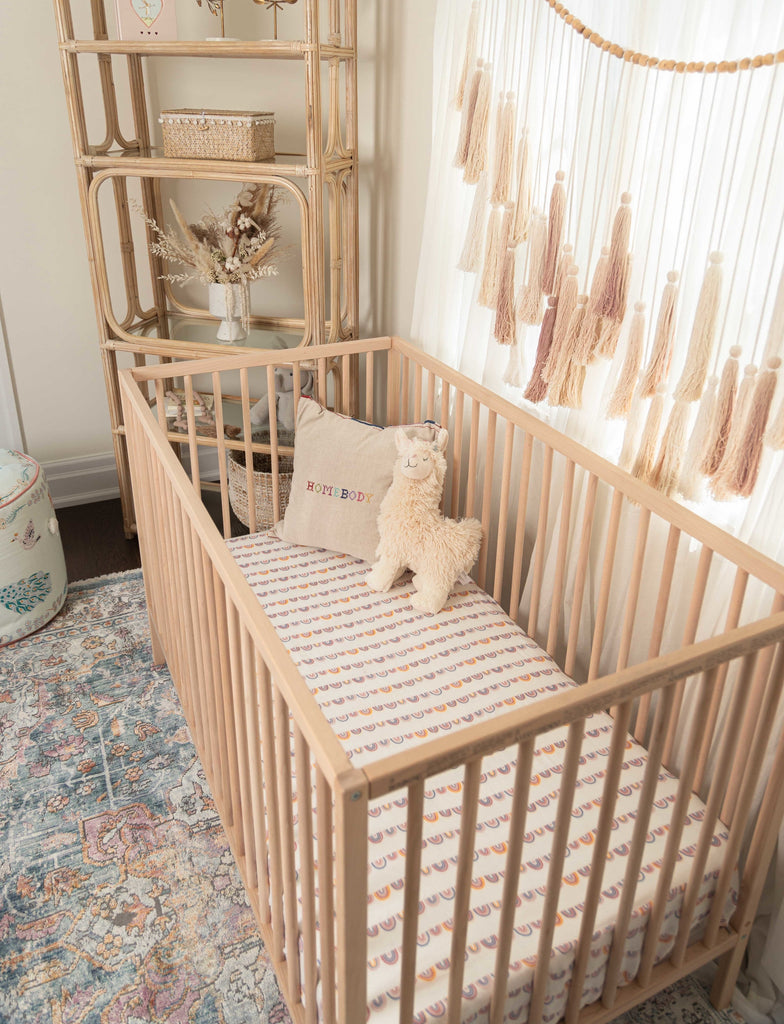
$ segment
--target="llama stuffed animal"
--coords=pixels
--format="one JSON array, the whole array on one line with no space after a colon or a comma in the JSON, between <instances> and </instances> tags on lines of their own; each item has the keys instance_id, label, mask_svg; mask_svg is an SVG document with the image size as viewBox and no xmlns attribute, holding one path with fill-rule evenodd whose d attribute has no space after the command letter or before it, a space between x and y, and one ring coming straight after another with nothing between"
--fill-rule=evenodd
<instances>
[{"instance_id":1,"label":"llama stuffed animal","mask_svg":"<svg viewBox=\"0 0 784 1024\"><path fill-rule=\"evenodd\" d=\"M475 518L458 521L442 517L440 506L446 468L445 452L449 434L442 428L435 442L410 437L400 428L396 433L397 458L394 466L393 481L381 504L378 519L380 540L376 553L377 559L367 578L368 586L377 591L388 591L400 575L409 567L414 573L412 581L416 590L411 602L417 610L434 614L443 607L455 582L461 573L469 571L477 558L482 538L481 524Z\"/></svg>"}]
</instances>

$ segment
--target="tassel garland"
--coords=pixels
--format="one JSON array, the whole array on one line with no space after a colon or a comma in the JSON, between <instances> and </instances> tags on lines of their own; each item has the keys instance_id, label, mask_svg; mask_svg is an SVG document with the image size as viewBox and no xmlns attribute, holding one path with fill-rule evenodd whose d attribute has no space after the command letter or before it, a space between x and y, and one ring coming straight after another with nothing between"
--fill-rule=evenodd
<instances>
[{"instance_id":1,"label":"tassel garland","mask_svg":"<svg viewBox=\"0 0 784 1024\"><path fill-rule=\"evenodd\" d=\"M608 419L625 418L629 412L644 352L645 316L645 302L636 302L632 318L624 358L617 381L609 402L606 415Z\"/></svg>"},{"instance_id":2,"label":"tassel garland","mask_svg":"<svg viewBox=\"0 0 784 1024\"><path fill-rule=\"evenodd\" d=\"M738 358L742 352L740 346L732 346L722 371L713 417L705 441L700 468L704 476L712 477L717 471L723 458L732 422L736 388L739 369Z\"/></svg>"},{"instance_id":3,"label":"tassel garland","mask_svg":"<svg viewBox=\"0 0 784 1024\"><path fill-rule=\"evenodd\" d=\"M713 353L722 283L722 269L723 253L716 251L710 253L710 262L704 277L699 296L686 359L680 380L675 391L675 398L691 402L697 400L702 393Z\"/></svg>"},{"instance_id":4,"label":"tassel garland","mask_svg":"<svg viewBox=\"0 0 784 1024\"><path fill-rule=\"evenodd\" d=\"M473 1L469 18L463 62L454 101L457 110L462 110L464 102L465 93L470 71L474 63L476 51L479 3L475 0Z\"/></svg>"},{"instance_id":5,"label":"tassel garland","mask_svg":"<svg viewBox=\"0 0 784 1024\"><path fill-rule=\"evenodd\" d=\"M599 338L600 321L599 316L599 308L606 278L610 251L609 247L603 247L595 268L585 314L582 325L579 343L575 355L578 362L587 365L594 361L596 348Z\"/></svg>"},{"instance_id":6,"label":"tassel garland","mask_svg":"<svg viewBox=\"0 0 784 1024\"><path fill-rule=\"evenodd\" d=\"M746 453L743 447L743 441L752 408L757 374L757 367L750 363L744 370L744 376L740 383L723 457L717 471L714 475L710 485L713 495L719 500L724 500L733 494L731 483L739 469L739 463L745 459Z\"/></svg>"},{"instance_id":7,"label":"tassel garland","mask_svg":"<svg viewBox=\"0 0 784 1024\"><path fill-rule=\"evenodd\" d=\"M467 184L476 184L485 168L487 161L487 148L490 112L490 104L492 88L492 66L486 63L483 68L470 127L468 146L463 178Z\"/></svg>"},{"instance_id":8,"label":"tassel garland","mask_svg":"<svg viewBox=\"0 0 784 1024\"><path fill-rule=\"evenodd\" d=\"M565 213L566 194L563 182L566 174L562 171L558 171L551 193L549 209L547 244L545 259L542 271L542 280L541 285L543 293L547 295L554 294L554 287L558 258L561 246Z\"/></svg>"},{"instance_id":9,"label":"tassel garland","mask_svg":"<svg viewBox=\"0 0 784 1024\"><path fill-rule=\"evenodd\" d=\"M611 233L611 242L606 275L599 310L601 315L620 322L625 314L626 299L630 274L629 243L631 224L631 194L625 191L621 196L621 205L616 212Z\"/></svg>"},{"instance_id":10,"label":"tassel garland","mask_svg":"<svg viewBox=\"0 0 784 1024\"><path fill-rule=\"evenodd\" d=\"M529 231L529 225L531 217L531 195L528 133L526 128L521 135L518 145L517 162L517 190L515 202L515 216L513 230L513 240L516 245L528 239Z\"/></svg>"},{"instance_id":11,"label":"tassel garland","mask_svg":"<svg viewBox=\"0 0 784 1024\"><path fill-rule=\"evenodd\" d=\"M500 268L499 257L501 250L502 220L501 207L493 207L490 214L486 238L485 251L478 300L479 304L488 308L494 308L497 301Z\"/></svg>"},{"instance_id":12,"label":"tassel garland","mask_svg":"<svg viewBox=\"0 0 784 1024\"><path fill-rule=\"evenodd\" d=\"M458 265L458 269L465 272L477 272L481 269L482 261L483 244L485 235L485 218L487 211L487 175L483 173L476 188L465 242Z\"/></svg>"},{"instance_id":13,"label":"tassel garland","mask_svg":"<svg viewBox=\"0 0 784 1024\"><path fill-rule=\"evenodd\" d=\"M529 401L536 403L543 401L547 391L547 385L542 376L543 370L547 362L553 338L553 333L556 315L556 297L550 296L544 314L537 347L535 362L530 379L523 397Z\"/></svg>"},{"instance_id":14,"label":"tassel garland","mask_svg":"<svg viewBox=\"0 0 784 1024\"><path fill-rule=\"evenodd\" d=\"M514 135L516 115L516 109L513 92L508 92L502 107L499 99L499 112L495 145L493 185L491 195L491 203L505 203L509 201L514 157Z\"/></svg>"},{"instance_id":15,"label":"tassel garland","mask_svg":"<svg viewBox=\"0 0 784 1024\"><path fill-rule=\"evenodd\" d=\"M468 86L462 107L461 123L453 166L464 168L467 160L473 119L478 97L482 76L483 61L480 57L477 61Z\"/></svg>"},{"instance_id":16,"label":"tassel garland","mask_svg":"<svg viewBox=\"0 0 784 1024\"><path fill-rule=\"evenodd\" d=\"M563 353L550 384L548 395L548 400L552 405L578 409L582 407L582 395L586 372L585 366L575 362L573 354L578 341L588 299L588 295L580 295L571 315L563 343Z\"/></svg>"},{"instance_id":17,"label":"tassel garland","mask_svg":"<svg viewBox=\"0 0 784 1024\"><path fill-rule=\"evenodd\" d=\"M649 482L652 472L657 450L657 444L663 411L665 390L662 385L652 396L636 457L631 472L638 479Z\"/></svg>"},{"instance_id":18,"label":"tassel garland","mask_svg":"<svg viewBox=\"0 0 784 1024\"><path fill-rule=\"evenodd\" d=\"M532 214L528 256L529 263L527 282L520 290L516 306L517 318L523 323L531 325L542 323L542 300L541 279L547 241L547 221L545 215L535 207Z\"/></svg>"},{"instance_id":19,"label":"tassel garland","mask_svg":"<svg viewBox=\"0 0 784 1024\"><path fill-rule=\"evenodd\" d=\"M768 360L767 368L756 380L750 408L740 443L742 457L738 459L728 483L729 490L742 497L750 497L759 475L763 443L777 382L777 371L782 363L779 357L772 357Z\"/></svg>"},{"instance_id":20,"label":"tassel garland","mask_svg":"<svg viewBox=\"0 0 784 1024\"><path fill-rule=\"evenodd\" d=\"M641 394L645 397L652 396L660 384L666 381L672 360L675 328L675 321L678 290L677 284L679 276L675 270L667 273L667 281L662 296L650 360L643 374L641 385Z\"/></svg>"},{"instance_id":21,"label":"tassel garland","mask_svg":"<svg viewBox=\"0 0 784 1024\"><path fill-rule=\"evenodd\" d=\"M553 294L560 298L562 284L565 280L568 273L573 264L572 254L573 250L573 246L569 243L565 243L562 248L562 253L558 263L554 285Z\"/></svg>"},{"instance_id":22,"label":"tassel garland","mask_svg":"<svg viewBox=\"0 0 784 1024\"><path fill-rule=\"evenodd\" d=\"M671 497L677 489L683 460L685 436L691 404L681 399L674 402L662 439L658 456L650 478L651 484L666 496Z\"/></svg>"},{"instance_id":23,"label":"tassel garland","mask_svg":"<svg viewBox=\"0 0 784 1024\"><path fill-rule=\"evenodd\" d=\"M700 467L716 404L718 381L717 376L710 376L700 402L696 420L687 449L681 474L678 489L685 499L692 501L700 500L702 493L702 473Z\"/></svg>"},{"instance_id":24,"label":"tassel garland","mask_svg":"<svg viewBox=\"0 0 784 1024\"><path fill-rule=\"evenodd\" d=\"M516 256L516 248L508 244L514 215L514 203L507 203L504 210L501 234L502 240L506 239L507 244L500 256L500 268L494 327L494 335L499 344L510 345L515 343L516 330L514 280Z\"/></svg>"},{"instance_id":25,"label":"tassel garland","mask_svg":"<svg viewBox=\"0 0 784 1024\"><path fill-rule=\"evenodd\" d=\"M572 315L577 305L578 293L578 284L577 279L578 267L571 265L557 297L556 315L553 331L553 338L547 361L542 371L542 377L547 383L552 383L555 377L561 382L563 374L563 365L565 361L567 370L570 359L570 354L565 347L565 342Z\"/></svg>"}]
</instances>

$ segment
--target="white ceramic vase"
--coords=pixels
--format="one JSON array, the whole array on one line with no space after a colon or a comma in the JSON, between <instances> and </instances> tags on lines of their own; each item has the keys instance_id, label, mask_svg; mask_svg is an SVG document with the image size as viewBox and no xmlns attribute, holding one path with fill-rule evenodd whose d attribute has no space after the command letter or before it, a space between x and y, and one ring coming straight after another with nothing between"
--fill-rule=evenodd
<instances>
[{"instance_id":1,"label":"white ceramic vase","mask_svg":"<svg viewBox=\"0 0 784 1024\"><path fill-rule=\"evenodd\" d=\"M209 297L209 313L221 320L217 334L218 341L225 343L231 343L243 340L247 337L247 331L243 328L241 320L242 312L242 293L243 285L238 284L209 283L208 287Z\"/></svg>"}]
</instances>

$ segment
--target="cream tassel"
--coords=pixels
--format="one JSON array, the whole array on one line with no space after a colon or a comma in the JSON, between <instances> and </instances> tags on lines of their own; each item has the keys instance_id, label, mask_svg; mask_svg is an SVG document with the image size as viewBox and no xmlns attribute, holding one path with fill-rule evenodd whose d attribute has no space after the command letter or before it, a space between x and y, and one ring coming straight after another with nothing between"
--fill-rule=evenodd
<instances>
[{"instance_id":1,"label":"cream tassel","mask_svg":"<svg viewBox=\"0 0 784 1024\"><path fill-rule=\"evenodd\" d=\"M641 393L643 397L653 396L659 384L667 380L672 360L678 290L677 284L679 276L675 270L667 273L667 281L662 296L650 360L643 374L641 384Z\"/></svg>"},{"instance_id":2,"label":"cream tassel","mask_svg":"<svg viewBox=\"0 0 784 1024\"><path fill-rule=\"evenodd\" d=\"M644 352L645 316L645 302L636 302L632 318L624 358L617 381L609 402L606 415L608 419L625 418L629 412Z\"/></svg>"},{"instance_id":3,"label":"cream tassel","mask_svg":"<svg viewBox=\"0 0 784 1024\"><path fill-rule=\"evenodd\" d=\"M553 338L547 361L542 371L542 377L549 384L553 382L554 376L560 381L562 377L562 364L565 359L568 369L569 355L565 350L564 344L573 313L577 306L578 292L578 284L577 279L578 269L575 265L571 265L557 297L557 309L553 332Z\"/></svg>"},{"instance_id":4,"label":"cream tassel","mask_svg":"<svg viewBox=\"0 0 784 1024\"><path fill-rule=\"evenodd\" d=\"M576 355L577 360L582 364L587 365L594 361L596 347L598 343L600 322L599 317L599 305L603 291L607 272L609 256L609 247L603 247L595 268L585 314L582 325L580 339Z\"/></svg>"},{"instance_id":5,"label":"cream tassel","mask_svg":"<svg viewBox=\"0 0 784 1024\"><path fill-rule=\"evenodd\" d=\"M525 384L522 347L518 338L509 348L509 355L506 369L503 376L503 381L510 386L517 388L523 388Z\"/></svg>"},{"instance_id":6,"label":"cream tassel","mask_svg":"<svg viewBox=\"0 0 784 1024\"><path fill-rule=\"evenodd\" d=\"M474 64L476 50L479 3L475 0L472 5L468 24L463 62L454 101L456 109L461 110L463 106L466 87L470 71Z\"/></svg>"},{"instance_id":7,"label":"cream tassel","mask_svg":"<svg viewBox=\"0 0 784 1024\"><path fill-rule=\"evenodd\" d=\"M546 364L552 343L554 326L556 317L556 297L550 296L544 314L537 347L535 362L530 379L523 398L535 403L542 401L547 391L547 386L542 376L542 372Z\"/></svg>"},{"instance_id":8,"label":"cream tassel","mask_svg":"<svg viewBox=\"0 0 784 1024\"><path fill-rule=\"evenodd\" d=\"M772 423L765 436L765 444L773 450L780 450L784 449L784 399L782 399Z\"/></svg>"},{"instance_id":9,"label":"cream tassel","mask_svg":"<svg viewBox=\"0 0 784 1024\"><path fill-rule=\"evenodd\" d=\"M548 230L546 254L542 272L542 290L544 294L549 295L554 293L554 283L563 230L566 200L566 194L563 182L566 174L559 170L556 174L556 179L552 189L549 208Z\"/></svg>"},{"instance_id":10,"label":"cream tassel","mask_svg":"<svg viewBox=\"0 0 784 1024\"><path fill-rule=\"evenodd\" d=\"M707 433L700 468L703 475L711 477L717 472L723 457L732 422L736 388L739 369L738 358L742 352L740 346L732 346L722 371L714 412L710 427Z\"/></svg>"},{"instance_id":11,"label":"cream tassel","mask_svg":"<svg viewBox=\"0 0 784 1024\"><path fill-rule=\"evenodd\" d=\"M743 447L743 442L753 402L757 372L757 366L750 364L745 367L744 376L740 383L724 454L718 469L712 479L710 487L713 494L718 500L725 500L734 494L730 483L738 471L739 462L745 458L746 454Z\"/></svg>"},{"instance_id":12,"label":"cream tassel","mask_svg":"<svg viewBox=\"0 0 784 1024\"><path fill-rule=\"evenodd\" d=\"M643 401L637 388L634 393L627 420L621 452L618 461L620 468L630 472L638 448L643 414Z\"/></svg>"},{"instance_id":13,"label":"cream tassel","mask_svg":"<svg viewBox=\"0 0 784 1024\"><path fill-rule=\"evenodd\" d=\"M483 173L476 188L465 242L458 266L460 270L467 272L478 272L482 265L482 249L485 233L485 219L487 211L487 175Z\"/></svg>"},{"instance_id":14,"label":"cream tassel","mask_svg":"<svg viewBox=\"0 0 784 1024\"><path fill-rule=\"evenodd\" d=\"M657 460L651 475L651 484L666 496L672 496L676 491L683 461L685 436L691 405L682 399L676 401L672 407L662 439Z\"/></svg>"},{"instance_id":15,"label":"cream tassel","mask_svg":"<svg viewBox=\"0 0 784 1024\"><path fill-rule=\"evenodd\" d=\"M575 362L573 354L578 341L588 299L587 295L580 295L577 299L577 303L571 315L563 343L562 354L555 376L551 381L548 396L549 404L577 409L582 407L582 394L586 372L586 367Z\"/></svg>"},{"instance_id":16,"label":"cream tassel","mask_svg":"<svg viewBox=\"0 0 784 1024\"><path fill-rule=\"evenodd\" d=\"M656 456L658 439L664 404L664 388L662 385L652 397L641 438L640 445L631 471L633 476L641 480L648 482L650 478Z\"/></svg>"},{"instance_id":17,"label":"cream tassel","mask_svg":"<svg viewBox=\"0 0 784 1024\"><path fill-rule=\"evenodd\" d=\"M514 158L514 135L516 115L516 109L513 92L508 92L499 117L495 148L493 188L490 201L504 203L509 202Z\"/></svg>"},{"instance_id":18,"label":"cream tassel","mask_svg":"<svg viewBox=\"0 0 784 1024\"><path fill-rule=\"evenodd\" d=\"M749 497L754 489L759 473L763 443L777 382L777 372L781 364L781 358L771 357L767 363L767 368L756 380L751 405L740 444L741 454L728 485L733 492L743 497Z\"/></svg>"},{"instance_id":19,"label":"cream tassel","mask_svg":"<svg viewBox=\"0 0 784 1024\"><path fill-rule=\"evenodd\" d=\"M685 499L692 501L699 501L702 495L702 476L700 465L715 409L718 380L717 376L710 376L700 402L696 420L687 449L681 474L678 489Z\"/></svg>"},{"instance_id":20,"label":"cream tassel","mask_svg":"<svg viewBox=\"0 0 784 1024\"><path fill-rule=\"evenodd\" d=\"M453 166L460 167L465 167L468 156L472 123L477 102L482 76L483 60L479 58L475 69L472 74L463 103L460 129Z\"/></svg>"},{"instance_id":21,"label":"cream tassel","mask_svg":"<svg viewBox=\"0 0 784 1024\"><path fill-rule=\"evenodd\" d=\"M494 335L499 344L508 345L514 344L516 335L515 299L514 284L516 253L516 248L508 244L514 215L514 203L507 203L504 211L501 235L507 240L507 244L500 258L500 270L494 327Z\"/></svg>"},{"instance_id":22,"label":"cream tassel","mask_svg":"<svg viewBox=\"0 0 784 1024\"><path fill-rule=\"evenodd\" d=\"M486 167L490 106L492 87L492 70L490 64L485 64L482 70L482 77L479 85L475 108L471 122L467 155L463 179L467 184L476 184Z\"/></svg>"},{"instance_id":23,"label":"cream tassel","mask_svg":"<svg viewBox=\"0 0 784 1024\"><path fill-rule=\"evenodd\" d=\"M675 398L691 402L697 400L702 393L713 353L722 283L722 267L723 253L716 251L710 254L710 262L704 277L699 296L686 359L680 380L675 391Z\"/></svg>"},{"instance_id":24,"label":"cream tassel","mask_svg":"<svg viewBox=\"0 0 784 1024\"><path fill-rule=\"evenodd\" d=\"M515 217L513 231L513 243L518 244L528 239L531 214L531 196L528 135L527 129L522 132L518 145L517 162L517 191L515 203Z\"/></svg>"},{"instance_id":25,"label":"cream tassel","mask_svg":"<svg viewBox=\"0 0 784 1024\"><path fill-rule=\"evenodd\" d=\"M626 299L630 272L629 243L631 224L631 194L625 191L621 196L621 204L616 213L613 224L607 271L599 311L601 315L620 322L625 314Z\"/></svg>"},{"instance_id":26,"label":"cream tassel","mask_svg":"<svg viewBox=\"0 0 784 1024\"><path fill-rule=\"evenodd\" d=\"M486 239L484 259L478 301L480 305L490 308L495 307L498 291L500 242L502 230L502 213L500 207L493 207L490 216Z\"/></svg>"},{"instance_id":27,"label":"cream tassel","mask_svg":"<svg viewBox=\"0 0 784 1024\"><path fill-rule=\"evenodd\" d=\"M565 243L562 248L562 253L558 263L552 295L553 294L560 298L560 293L562 285L565 280L568 273L573 264L573 259L572 255L573 247L570 243Z\"/></svg>"},{"instance_id":28,"label":"cream tassel","mask_svg":"<svg viewBox=\"0 0 784 1024\"><path fill-rule=\"evenodd\" d=\"M547 241L547 221L544 214L534 207L532 218L528 252L528 273L527 282L520 290L516 306L517 318L522 322L530 325L542 323L542 300L541 277Z\"/></svg>"}]
</instances>

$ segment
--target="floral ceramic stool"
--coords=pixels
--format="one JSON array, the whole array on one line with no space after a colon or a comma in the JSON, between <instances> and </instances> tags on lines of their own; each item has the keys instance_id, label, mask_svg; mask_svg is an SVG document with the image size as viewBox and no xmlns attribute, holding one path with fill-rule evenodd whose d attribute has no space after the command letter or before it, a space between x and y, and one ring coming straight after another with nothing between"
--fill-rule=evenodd
<instances>
[{"instance_id":1,"label":"floral ceramic stool","mask_svg":"<svg viewBox=\"0 0 784 1024\"><path fill-rule=\"evenodd\" d=\"M58 526L44 474L37 462L21 452L0 448L0 646L25 636L48 622L61 608L65 600L67 589L66 567Z\"/></svg>"}]
</instances>

